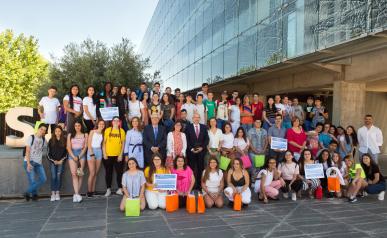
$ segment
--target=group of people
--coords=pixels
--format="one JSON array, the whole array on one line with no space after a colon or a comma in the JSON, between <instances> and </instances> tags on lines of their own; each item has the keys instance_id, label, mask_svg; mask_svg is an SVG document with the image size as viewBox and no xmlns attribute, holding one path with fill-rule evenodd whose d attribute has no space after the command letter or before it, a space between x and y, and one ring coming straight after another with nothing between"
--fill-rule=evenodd
<instances>
[{"instance_id":1,"label":"group of people","mask_svg":"<svg viewBox=\"0 0 387 238\"><path fill-rule=\"evenodd\" d=\"M347 197L350 202L355 202L359 195L378 194L378 200L384 200L385 181L378 165L378 155L383 142L382 131L375 126L371 115L365 115L364 126L357 130L352 126L345 127L330 125L328 112L320 98L309 97L305 105L300 105L297 98L291 100L286 96L268 97L266 106L258 93L244 95L241 99L238 91L233 91L231 97L225 90L216 101L214 93L208 90L208 84L203 84L202 89L194 96L182 93L176 88L174 95L168 86L162 94L159 83L155 83L150 91L144 82L133 92L124 86L115 87L108 82L99 94L93 86L87 87L84 99L80 97L80 87L73 85L61 104L56 97L56 87L51 87L39 103L40 124L36 133L30 136L26 143L24 163L30 186L25 194L26 199L37 199L38 188L47 180L42 164L43 151L47 143L47 157L50 162L51 174L51 201L60 200L61 177L67 160L70 168L74 193L72 202L82 202L80 191L86 167L88 171L87 196L92 197L95 193L96 177L102 163L105 169L106 196L111 196L114 170L116 174L117 187L116 194L122 195L121 210L125 209L126 198L140 198L142 209L165 208L167 192L155 189L154 174L177 174L176 192L179 196L180 206L185 206L186 197L195 191L203 193L206 207L223 207L225 196L232 205L236 193L241 195L243 207L251 203L252 191L258 194L258 198L265 203L278 199L280 194L295 201L305 193L312 199L318 187L329 197ZM327 175L332 169L340 178L341 190L330 191L328 187L328 175L319 179L307 179L305 175L305 164L321 163ZM120 113L107 122L102 119L99 108L118 107ZM287 139L287 150L271 149L272 137ZM266 157L264 165L256 169L253 158L258 155ZM231 160L227 169L220 169L221 156ZM44 138L49 128L53 135L46 144ZM355 153L359 153L360 163L355 162Z\"/></svg>"}]
</instances>

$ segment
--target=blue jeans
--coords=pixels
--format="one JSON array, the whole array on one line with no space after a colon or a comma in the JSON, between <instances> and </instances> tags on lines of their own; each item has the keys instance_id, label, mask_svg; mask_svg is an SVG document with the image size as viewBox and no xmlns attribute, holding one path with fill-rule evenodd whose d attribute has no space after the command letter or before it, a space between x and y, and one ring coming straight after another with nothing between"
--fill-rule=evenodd
<instances>
[{"instance_id":1,"label":"blue jeans","mask_svg":"<svg viewBox=\"0 0 387 238\"><path fill-rule=\"evenodd\" d=\"M217 128L221 129L222 130L224 125L226 122L226 120L218 119L216 119L217 123Z\"/></svg>"},{"instance_id":2,"label":"blue jeans","mask_svg":"<svg viewBox=\"0 0 387 238\"><path fill-rule=\"evenodd\" d=\"M304 123L304 130L307 131L311 131L313 129L312 126L312 121L305 120Z\"/></svg>"},{"instance_id":3,"label":"blue jeans","mask_svg":"<svg viewBox=\"0 0 387 238\"><path fill-rule=\"evenodd\" d=\"M264 120L263 127L267 132L268 130L271 126L265 121ZM275 118L268 118L268 119L273 126L275 123Z\"/></svg>"},{"instance_id":4,"label":"blue jeans","mask_svg":"<svg viewBox=\"0 0 387 238\"><path fill-rule=\"evenodd\" d=\"M252 128L252 124L241 124L241 127L244 129L245 133L246 135L248 131Z\"/></svg>"},{"instance_id":5,"label":"blue jeans","mask_svg":"<svg viewBox=\"0 0 387 238\"><path fill-rule=\"evenodd\" d=\"M39 188L45 183L47 179L43 165L32 161L30 163L32 167L31 171L27 171L27 163L28 162L24 161L23 165L26 172L29 184L29 186L26 192L29 194L36 195ZM36 176L38 176L38 179L36 179Z\"/></svg>"},{"instance_id":6,"label":"blue jeans","mask_svg":"<svg viewBox=\"0 0 387 238\"><path fill-rule=\"evenodd\" d=\"M367 193L372 194L379 194L381 192L386 190L386 186L385 182L380 182L376 184L371 184L367 186L365 190L366 190Z\"/></svg>"},{"instance_id":7,"label":"blue jeans","mask_svg":"<svg viewBox=\"0 0 387 238\"><path fill-rule=\"evenodd\" d=\"M60 191L61 183L61 177L63 173L64 169L64 162L60 165L55 165L54 163L50 163L51 177L51 191Z\"/></svg>"},{"instance_id":8,"label":"blue jeans","mask_svg":"<svg viewBox=\"0 0 387 238\"><path fill-rule=\"evenodd\" d=\"M165 127L167 131L167 133L171 131L172 130L173 122L174 124L173 120L169 119L165 119L167 120L163 120L163 124Z\"/></svg>"}]
</instances>

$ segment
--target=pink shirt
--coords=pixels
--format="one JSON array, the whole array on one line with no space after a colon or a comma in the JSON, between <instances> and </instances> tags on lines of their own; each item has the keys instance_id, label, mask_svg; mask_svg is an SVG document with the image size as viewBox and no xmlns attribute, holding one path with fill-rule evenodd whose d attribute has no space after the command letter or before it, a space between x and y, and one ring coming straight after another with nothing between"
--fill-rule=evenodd
<instances>
[{"instance_id":1,"label":"pink shirt","mask_svg":"<svg viewBox=\"0 0 387 238\"><path fill-rule=\"evenodd\" d=\"M190 167L188 165L187 168L184 170L180 170L172 169L171 172L173 174L177 174L177 191L183 193L187 193L189 190L191 183L193 173Z\"/></svg>"},{"instance_id":2,"label":"pink shirt","mask_svg":"<svg viewBox=\"0 0 387 238\"><path fill-rule=\"evenodd\" d=\"M303 144L306 140L307 137L302 128L300 133L297 133L291 128L287 130L286 137L288 141L288 148L291 152L296 153L294 152L299 153L300 151L301 150L297 147L290 144L289 142L292 141L296 142L299 145L303 145Z\"/></svg>"}]
</instances>

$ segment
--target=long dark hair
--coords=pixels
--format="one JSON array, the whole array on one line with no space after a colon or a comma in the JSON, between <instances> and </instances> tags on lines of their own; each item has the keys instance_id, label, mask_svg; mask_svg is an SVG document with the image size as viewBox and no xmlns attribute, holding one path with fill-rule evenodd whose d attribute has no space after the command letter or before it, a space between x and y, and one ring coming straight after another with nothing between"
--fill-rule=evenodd
<instances>
[{"instance_id":1,"label":"long dark hair","mask_svg":"<svg viewBox=\"0 0 387 238\"><path fill-rule=\"evenodd\" d=\"M156 158L157 157L161 159L161 167L165 169L164 162L162 155L159 153L157 152L153 154L152 153L151 162L149 166L149 168L148 177L146 179L148 183L153 183L153 175L156 171L156 168L153 161L155 157Z\"/></svg>"},{"instance_id":2,"label":"long dark hair","mask_svg":"<svg viewBox=\"0 0 387 238\"><path fill-rule=\"evenodd\" d=\"M273 101L272 107L272 111L273 109L276 113L277 111L277 107L276 109L274 98L273 97L269 97L267 100L266 108L269 109L271 109L270 104L268 102L270 98L273 99L274 103Z\"/></svg>"},{"instance_id":3,"label":"long dark hair","mask_svg":"<svg viewBox=\"0 0 387 238\"><path fill-rule=\"evenodd\" d=\"M134 161L136 164L136 169L139 170L140 169L137 161L134 157L130 157L127 162L127 166L130 160L131 161ZM127 167L127 172L129 170L129 166L128 165Z\"/></svg>"},{"instance_id":4,"label":"long dark hair","mask_svg":"<svg viewBox=\"0 0 387 238\"><path fill-rule=\"evenodd\" d=\"M361 156L361 160L360 162L363 169L366 174L367 175L371 173L372 172L372 168L376 166L378 167L378 166L374 161L369 153L366 153ZM369 168L365 163L364 165L363 158L367 156L370 160L370 164ZM382 179L381 177L380 179Z\"/></svg>"},{"instance_id":5,"label":"long dark hair","mask_svg":"<svg viewBox=\"0 0 387 238\"><path fill-rule=\"evenodd\" d=\"M92 101L94 105L97 105L98 101L98 98L96 96L96 91L94 86L90 85L89 85L86 90L86 94L88 98L89 97L88 92L89 89L92 88L94 89L94 93L92 97Z\"/></svg>"},{"instance_id":6,"label":"long dark hair","mask_svg":"<svg viewBox=\"0 0 387 238\"><path fill-rule=\"evenodd\" d=\"M305 152L309 152L311 155L311 160L314 160L312 153L313 152L309 149L304 149L301 153L299 161L298 160L299 166L300 174L304 174L305 157Z\"/></svg>"},{"instance_id":7,"label":"long dark hair","mask_svg":"<svg viewBox=\"0 0 387 238\"><path fill-rule=\"evenodd\" d=\"M75 84L70 87L69 96L69 104L71 109L74 109L74 97L72 94L72 90L75 86L76 87L78 88L78 94L74 96L79 97L77 96L79 96L79 86L76 84Z\"/></svg>"},{"instance_id":8,"label":"long dark hair","mask_svg":"<svg viewBox=\"0 0 387 238\"><path fill-rule=\"evenodd\" d=\"M236 132L235 136L237 137L235 138L239 138L239 131L242 131L243 132L243 136L242 137L247 144L247 140L246 133L243 127L239 127Z\"/></svg>"},{"instance_id":9,"label":"long dark hair","mask_svg":"<svg viewBox=\"0 0 387 238\"><path fill-rule=\"evenodd\" d=\"M332 167L332 160L329 150L325 149L323 149L319 154L317 158L317 159L319 162L319 163L323 164L324 162L322 156L323 158L323 153L328 153L328 160L326 161L328 165L328 167Z\"/></svg>"},{"instance_id":10,"label":"long dark hair","mask_svg":"<svg viewBox=\"0 0 387 238\"><path fill-rule=\"evenodd\" d=\"M66 139L64 133L63 128L59 126L56 126L52 132L51 138L49 142L50 146L55 146L59 145L63 147L66 147ZM60 139L59 140L56 138L55 131L56 129L60 129L61 133Z\"/></svg>"},{"instance_id":11,"label":"long dark hair","mask_svg":"<svg viewBox=\"0 0 387 238\"><path fill-rule=\"evenodd\" d=\"M82 119L77 119L73 125L72 129L71 127L70 130L70 138L72 139L76 136L75 125L76 124L80 124L81 126L81 133L85 134L83 133L85 133L85 129L84 125L81 120Z\"/></svg>"},{"instance_id":12,"label":"long dark hair","mask_svg":"<svg viewBox=\"0 0 387 238\"><path fill-rule=\"evenodd\" d=\"M354 126L350 125L348 126L347 127L347 128L351 128L353 132L350 136L352 137L352 142L353 146L357 146L358 144L357 134L355 129ZM347 134L346 130L345 129L345 134Z\"/></svg>"},{"instance_id":13,"label":"long dark hair","mask_svg":"<svg viewBox=\"0 0 387 238\"><path fill-rule=\"evenodd\" d=\"M284 154L284 158L281 163L282 167L286 162L285 156L288 152L289 153L292 155L292 162L296 163L297 165L298 163L295 158L293 152L289 150L286 150Z\"/></svg>"},{"instance_id":14,"label":"long dark hair","mask_svg":"<svg viewBox=\"0 0 387 238\"><path fill-rule=\"evenodd\" d=\"M211 170L210 165L210 164L212 161L216 161L217 165L216 164L216 169L219 176L219 163L216 157L212 156L211 156L208 161L208 163L204 171L204 173L202 178L202 182L204 182L205 183L209 178Z\"/></svg>"},{"instance_id":15,"label":"long dark hair","mask_svg":"<svg viewBox=\"0 0 387 238\"><path fill-rule=\"evenodd\" d=\"M266 160L264 165L263 168L263 169L267 170L269 167L269 161L274 160L276 163L276 168L277 166L277 162L275 158L270 158Z\"/></svg>"}]
</instances>

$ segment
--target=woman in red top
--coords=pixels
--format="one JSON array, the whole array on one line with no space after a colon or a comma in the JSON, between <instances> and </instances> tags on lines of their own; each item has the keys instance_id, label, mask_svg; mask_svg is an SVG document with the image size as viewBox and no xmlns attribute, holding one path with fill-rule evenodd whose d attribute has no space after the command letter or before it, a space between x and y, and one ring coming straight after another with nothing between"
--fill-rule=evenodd
<instances>
[{"instance_id":1,"label":"woman in red top","mask_svg":"<svg viewBox=\"0 0 387 238\"><path fill-rule=\"evenodd\" d=\"M287 129L286 137L288 141L288 149L293 153L296 160L298 161L299 158L301 153L306 147L306 142L307 136L300 125L300 119L296 117L295 116L292 120L292 128Z\"/></svg>"},{"instance_id":2,"label":"woman in red top","mask_svg":"<svg viewBox=\"0 0 387 238\"><path fill-rule=\"evenodd\" d=\"M184 99L185 99L183 94L180 94L175 103L175 119L176 121L181 119L181 108L184 103Z\"/></svg>"}]
</instances>

